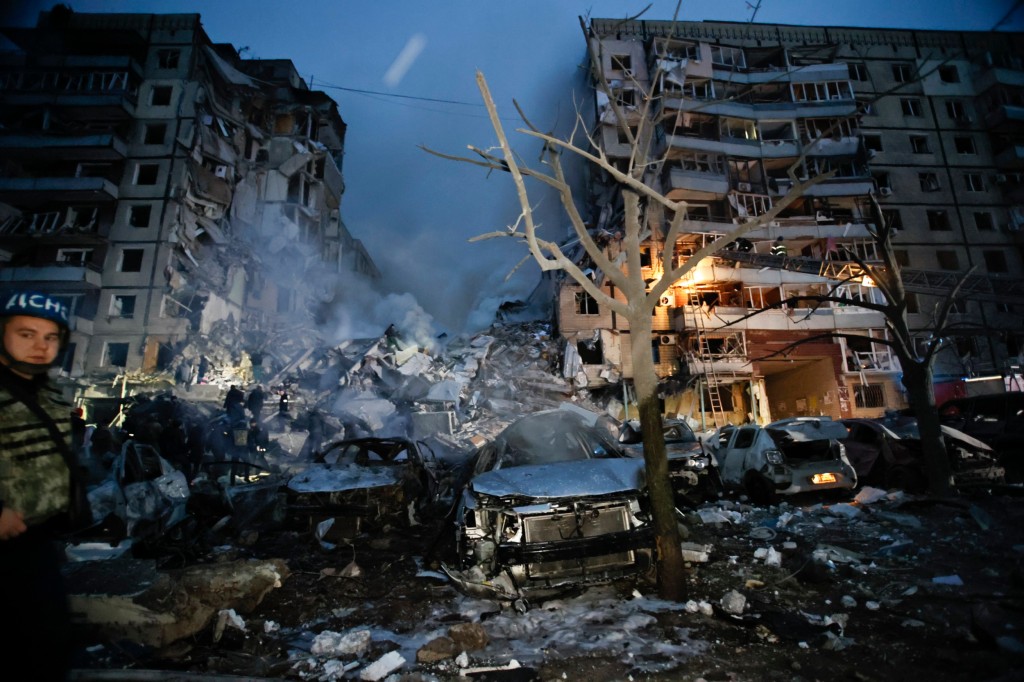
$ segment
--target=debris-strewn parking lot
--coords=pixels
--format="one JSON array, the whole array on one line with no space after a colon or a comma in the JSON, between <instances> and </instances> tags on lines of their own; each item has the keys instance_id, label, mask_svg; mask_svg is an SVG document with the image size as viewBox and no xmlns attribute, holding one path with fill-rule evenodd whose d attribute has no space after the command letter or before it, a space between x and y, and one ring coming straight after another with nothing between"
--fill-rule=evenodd
<instances>
[{"instance_id":1,"label":"debris-strewn parking lot","mask_svg":"<svg viewBox=\"0 0 1024 682\"><path fill-rule=\"evenodd\" d=\"M555 370L558 350L543 324L501 325L435 355L405 345L393 330L376 340L306 356L290 370L288 404L271 394L258 414L230 420L226 404L198 403L176 388L137 401L97 461L94 489L109 503L93 534L69 546L68 572L82 645L76 679L150 679L170 672L306 680L582 679L615 680L1014 679L1024 664L1023 528L1019 485L973 486L947 501L876 486L786 496L769 504L753 504L741 490L687 498L679 509L688 573L688 601L667 604L644 573L521 599L488 599L456 588L445 569L449 564L461 464L521 415L560 407L606 422L610 399L572 391ZM184 439L160 437L173 418L179 420ZM203 433L201 457L190 456L189 435ZM474 546L475 560L486 559L483 546ZM224 393L237 378L224 375Z\"/></svg>"}]
</instances>

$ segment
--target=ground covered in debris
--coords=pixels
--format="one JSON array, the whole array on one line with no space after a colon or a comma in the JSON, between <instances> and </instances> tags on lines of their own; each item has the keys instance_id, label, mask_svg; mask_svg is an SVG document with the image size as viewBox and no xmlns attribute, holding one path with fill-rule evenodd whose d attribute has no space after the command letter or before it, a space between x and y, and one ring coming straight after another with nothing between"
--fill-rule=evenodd
<instances>
[{"instance_id":1,"label":"ground covered in debris","mask_svg":"<svg viewBox=\"0 0 1024 682\"><path fill-rule=\"evenodd\" d=\"M286 557L291 574L251 612L210 627L192 640L157 650L133 649L123 643L94 644L77 672L80 680L101 669L159 670L283 679L347 679L441 680L474 677L479 679L704 680L932 679L941 680L1016 680L1024 666L1024 574L1024 513L1015 490L944 500L867 489L848 501L804 499L766 509L729 498L688 511L689 603L660 602L652 584L614 584L528 606L526 610L460 595L428 562L436 527L420 526L358 537L350 544L328 548L296 530L268 532L231 552L260 557Z\"/></svg>"}]
</instances>

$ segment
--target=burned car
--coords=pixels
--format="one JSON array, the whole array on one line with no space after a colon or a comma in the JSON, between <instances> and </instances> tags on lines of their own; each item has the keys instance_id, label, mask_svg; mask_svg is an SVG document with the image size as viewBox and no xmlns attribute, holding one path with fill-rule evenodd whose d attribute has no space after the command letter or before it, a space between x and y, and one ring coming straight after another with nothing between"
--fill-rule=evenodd
<instances>
[{"instance_id":1,"label":"burned car","mask_svg":"<svg viewBox=\"0 0 1024 682\"><path fill-rule=\"evenodd\" d=\"M849 459L857 471L859 483L887 488L898 488L914 494L924 493L927 489L927 478L925 460L916 420L907 415L890 415L880 419L841 419L850 434L845 442ZM956 429L942 425L944 442L952 473L952 486L959 488L989 485L1005 481L1005 471L997 462L992 449L984 443Z\"/></svg>"},{"instance_id":2,"label":"burned car","mask_svg":"<svg viewBox=\"0 0 1024 682\"><path fill-rule=\"evenodd\" d=\"M451 504L443 498L450 493L446 466L440 462L426 443L398 437L390 438L365 437L337 441L326 446L315 462L290 478L286 487L289 515L294 519L312 521L315 526L330 518L333 529L322 537L352 537L360 532L364 525L380 528L386 525L414 525L424 517L447 509Z\"/></svg>"},{"instance_id":3,"label":"burned car","mask_svg":"<svg viewBox=\"0 0 1024 682\"><path fill-rule=\"evenodd\" d=\"M663 429L670 479L677 502L687 506L695 506L718 497L724 488L714 455L707 451L690 426L684 420L668 419L663 422ZM619 431L618 441L630 456L644 458L642 435L637 422L624 422Z\"/></svg>"},{"instance_id":4,"label":"burned car","mask_svg":"<svg viewBox=\"0 0 1024 682\"><path fill-rule=\"evenodd\" d=\"M849 490L857 486L857 475L848 458L842 441L847 435L846 426L828 417L800 417L776 421L763 426L752 424L720 428L715 450L720 472L726 487L743 491L754 501L761 504L775 503L780 495L829 490Z\"/></svg>"},{"instance_id":5,"label":"burned car","mask_svg":"<svg viewBox=\"0 0 1024 682\"><path fill-rule=\"evenodd\" d=\"M627 456L606 430L594 426L576 412L556 409L532 414L515 421L490 442L477 449L468 460L461 495L454 510L455 540L455 566L441 565L459 590L469 595L518 602L527 598L552 596L569 589L630 576L647 576L652 569L654 540L642 459Z\"/></svg>"}]
</instances>

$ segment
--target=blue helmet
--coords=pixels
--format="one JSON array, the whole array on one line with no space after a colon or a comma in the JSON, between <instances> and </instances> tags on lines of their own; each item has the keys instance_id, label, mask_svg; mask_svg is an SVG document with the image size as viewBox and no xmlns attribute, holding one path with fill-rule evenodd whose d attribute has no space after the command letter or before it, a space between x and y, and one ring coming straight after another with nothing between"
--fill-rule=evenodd
<instances>
[{"instance_id":1,"label":"blue helmet","mask_svg":"<svg viewBox=\"0 0 1024 682\"><path fill-rule=\"evenodd\" d=\"M70 328L68 306L53 297L36 291L22 291L5 295L0 301L0 317L23 316L30 316L49 320L55 322L66 335Z\"/></svg>"}]
</instances>

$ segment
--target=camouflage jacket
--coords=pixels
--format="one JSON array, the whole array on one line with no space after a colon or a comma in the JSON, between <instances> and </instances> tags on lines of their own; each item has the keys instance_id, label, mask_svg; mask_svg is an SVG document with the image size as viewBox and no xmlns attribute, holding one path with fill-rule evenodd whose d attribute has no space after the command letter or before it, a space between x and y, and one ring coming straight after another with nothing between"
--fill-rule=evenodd
<instances>
[{"instance_id":1,"label":"camouflage jacket","mask_svg":"<svg viewBox=\"0 0 1024 682\"><path fill-rule=\"evenodd\" d=\"M61 452L55 444L49 430L26 405L14 397L7 382L10 378L9 372L0 371L0 502L4 508L9 507L23 513L27 525L35 525L69 509L70 472ZM70 446L71 439L70 406L62 398L58 390L46 383L38 387L37 401L54 420Z\"/></svg>"}]
</instances>

